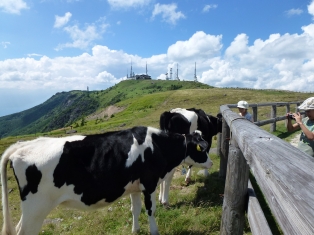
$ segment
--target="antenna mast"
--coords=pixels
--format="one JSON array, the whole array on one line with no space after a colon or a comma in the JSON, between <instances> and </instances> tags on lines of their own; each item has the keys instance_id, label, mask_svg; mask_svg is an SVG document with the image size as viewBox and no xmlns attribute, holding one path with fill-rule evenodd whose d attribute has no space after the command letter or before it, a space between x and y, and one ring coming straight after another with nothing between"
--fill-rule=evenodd
<instances>
[{"instance_id":1,"label":"antenna mast","mask_svg":"<svg viewBox=\"0 0 314 235\"><path fill-rule=\"evenodd\" d=\"M172 80L172 68L170 68L170 80Z\"/></svg>"},{"instance_id":2,"label":"antenna mast","mask_svg":"<svg viewBox=\"0 0 314 235\"><path fill-rule=\"evenodd\" d=\"M180 80L178 74L178 64L177 62L177 67L176 78L179 82Z\"/></svg>"},{"instance_id":3,"label":"antenna mast","mask_svg":"<svg viewBox=\"0 0 314 235\"><path fill-rule=\"evenodd\" d=\"M195 67L194 80L195 82L199 81L197 80L196 71L196 61L195 63Z\"/></svg>"}]
</instances>

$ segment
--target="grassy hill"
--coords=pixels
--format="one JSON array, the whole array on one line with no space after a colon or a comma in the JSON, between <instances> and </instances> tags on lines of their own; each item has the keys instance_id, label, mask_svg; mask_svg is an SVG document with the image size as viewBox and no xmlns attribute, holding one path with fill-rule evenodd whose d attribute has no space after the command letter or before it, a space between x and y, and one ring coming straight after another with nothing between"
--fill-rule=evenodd
<instances>
[{"instance_id":1,"label":"grassy hill","mask_svg":"<svg viewBox=\"0 0 314 235\"><path fill-rule=\"evenodd\" d=\"M251 103L272 102L295 101L303 100L314 95L310 93L305 93L275 90L262 90L227 88L215 88L198 82L186 81L142 80L138 81L134 80L127 80L119 83L105 90L99 91L74 91L57 93L45 102L39 105L25 111L2 117L0 117L0 137L17 136L34 134L37 135L57 135L64 134L66 129L69 129L71 125L76 131L84 134L114 130L131 127L137 125L147 125L159 127L159 117L162 112L177 107L189 108L193 107L198 108L202 108L206 112L216 115L219 111L220 105L235 103L240 100L245 100ZM268 107L263 108L259 108L258 116L260 120L267 119L271 113ZM109 115L101 112L113 105L123 111ZM279 112L285 111L283 107Z\"/></svg>"},{"instance_id":2,"label":"grassy hill","mask_svg":"<svg viewBox=\"0 0 314 235\"><path fill-rule=\"evenodd\" d=\"M313 93L302 93L285 91L224 88L215 88L199 83L192 82L162 81L149 80L151 81L124 81L106 90L90 92L76 91L58 93L44 103L26 111L0 118L0 132L9 136L0 140L0 155L11 144L19 140L33 139L42 134L53 136L65 135L65 130L69 130L71 124L77 132L84 134L96 133L124 129L138 125L159 127L159 118L161 113L172 108L179 107L188 108L192 107L204 109L208 113L215 114L219 112L219 106L223 104L233 104L241 100L246 100L251 103L294 101L303 100L314 95ZM210 171L210 176L205 178L196 174L196 168L193 172L191 185L184 185L184 175L181 175L181 166L177 168L170 192L171 208L166 210L162 205L157 204L156 218L161 234L175 235L180 234L205 234L218 235L220 226L223 200L221 196L224 192L224 181L218 177L220 159L216 154L210 154L214 164ZM130 199L126 197L99 211L88 212L68 209L59 206L50 213L45 221L40 234L48 235L55 234L130 234L132 225L132 216L130 210ZM19 192L12 169L8 169L8 179L10 209L13 217L14 225L18 222L20 214L20 206ZM144 207L140 216L141 231L139 234L148 234L147 218ZM258 107L258 120L268 119L270 114L270 107ZM106 116L103 112L109 105L121 108L119 112ZM273 234L284 234L278 229L274 220L267 219L273 230ZM276 115L283 115L286 107L279 107ZM285 131L283 124L279 124L277 135ZM251 234L247 221L244 230L244 234ZM214 139L212 147L217 145ZM2 217L0 217L0 224L2 224Z\"/></svg>"},{"instance_id":3,"label":"grassy hill","mask_svg":"<svg viewBox=\"0 0 314 235\"><path fill-rule=\"evenodd\" d=\"M212 87L201 83L190 82L168 81L146 80L139 81L131 80L123 81L114 86L102 91L79 91L61 92L54 95L44 103L27 110L0 118L0 137L48 132L52 130L61 128L68 126L77 121L98 110L103 109L108 106L124 100L142 96L153 93L184 89L207 89Z\"/></svg>"}]
</instances>

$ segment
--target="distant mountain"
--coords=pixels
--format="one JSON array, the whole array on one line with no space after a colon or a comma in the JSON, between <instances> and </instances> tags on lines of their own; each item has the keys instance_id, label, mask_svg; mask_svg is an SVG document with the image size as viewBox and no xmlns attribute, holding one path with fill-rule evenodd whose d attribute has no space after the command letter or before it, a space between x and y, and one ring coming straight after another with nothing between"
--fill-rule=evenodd
<instances>
[{"instance_id":1,"label":"distant mountain","mask_svg":"<svg viewBox=\"0 0 314 235\"><path fill-rule=\"evenodd\" d=\"M114 86L102 91L81 91L59 92L43 103L32 108L21 112L5 116L0 118L0 137L12 136L46 132L68 126L82 118L98 110L103 109L120 101L158 92L162 92L171 90L192 89L205 89L212 88L211 86L197 82L185 81L146 80L125 80Z\"/></svg>"}]
</instances>

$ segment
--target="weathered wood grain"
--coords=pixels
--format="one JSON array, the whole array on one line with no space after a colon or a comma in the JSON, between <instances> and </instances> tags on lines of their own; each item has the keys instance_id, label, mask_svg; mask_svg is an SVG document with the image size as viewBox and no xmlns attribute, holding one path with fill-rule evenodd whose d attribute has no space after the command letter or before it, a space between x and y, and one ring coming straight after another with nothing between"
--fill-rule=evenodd
<instances>
[{"instance_id":1,"label":"weathered wood grain","mask_svg":"<svg viewBox=\"0 0 314 235\"><path fill-rule=\"evenodd\" d=\"M272 233L269 227L269 225L267 221L260 205L256 197L256 195L253 187L250 181L248 183L248 194L249 198L248 205L248 210L247 215L252 234L257 235L272 235Z\"/></svg>"},{"instance_id":2,"label":"weathered wood grain","mask_svg":"<svg viewBox=\"0 0 314 235\"><path fill-rule=\"evenodd\" d=\"M222 131L221 144L221 151L220 164L219 177L223 179L227 178L226 177L227 167L228 159L229 147L230 133L230 129L226 121L223 119Z\"/></svg>"},{"instance_id":3,"label":"weathered wood grain","mask_svg":"<svg viewBox=\"0 0 314 235\"><path fill-rule=\"evenodd\" d=\"M217 153L216 151L217 156L221 157L222 155L221 149L222 137L222 133L217 133Z\"/></svg>"},{"instance_id":4,"label":"weathered wood grain","mask_svg":"<svg viewBox=\"0 0 314 235\"><path fill-rule=\"evenodd\" d=\"M271 108L271 118L276 118L277 114L277 107L276 105L272 105ZM270 132L272 132L276 131L276 122L272 122L274 123L271 123L270 128Z\"/></svg>"},{"instance_id":5,"label":"weathered wood grain","mask_svg":"<svg viewBox=\"0 0 314 235\"><path fill-rule=\"evenodd\" d=\"M243 155L240 149L230 144L229 152L227 172L225 188L224 192L224 196L222 216L220 231L220 235L243 235L243 230L245 218L245 208L247 200L247 191L249 172L249 168Z\"/></svg>"},{"instance_id":6,"label":"weathered wood grain","mask_svg":"<svg viewBox=\"0 0 314 235\"><path fill-rule=\"evenodd\" d=\"M232 138L235 138L261 189L278 223L285 234L295 234L310 235L314 234L314 176L313 172L314 166L314 158L308 155L284 141L259 128L259 127L244 119L240 118L238 114L231 111L228 106L224 105L219 108L232 132Z\"/></svg>"}]
</instances>

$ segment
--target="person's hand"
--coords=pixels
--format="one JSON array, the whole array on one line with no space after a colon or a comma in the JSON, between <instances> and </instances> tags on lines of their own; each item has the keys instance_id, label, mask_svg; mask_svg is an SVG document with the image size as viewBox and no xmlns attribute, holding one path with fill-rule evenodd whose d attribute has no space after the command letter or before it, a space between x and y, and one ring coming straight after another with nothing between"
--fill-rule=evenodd
<instances>
[{"instance_id":1,"label":"person's hand","mask_svg":"<svg viewBox=\"0 0 314 235\"><path fill-rule=\"evenodd\" d=\"M295 118L296 123L301 123L302 121L302 117L300 113L298 111L297 113L293 113L293 117Z\"/></svg>"},{"instance_id":2,"label":"person's hand","mask_svg":"<svg viewBox=\"0 0 314 235\"><path fill-rule=\"evenodd\" d=\"M290 123L292 119L288 116L292 116L294 115L290 112L291 113L286 113L286 118Z\"/></svg>"}]
</instances>

